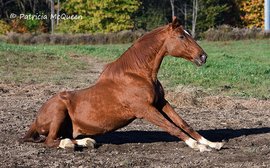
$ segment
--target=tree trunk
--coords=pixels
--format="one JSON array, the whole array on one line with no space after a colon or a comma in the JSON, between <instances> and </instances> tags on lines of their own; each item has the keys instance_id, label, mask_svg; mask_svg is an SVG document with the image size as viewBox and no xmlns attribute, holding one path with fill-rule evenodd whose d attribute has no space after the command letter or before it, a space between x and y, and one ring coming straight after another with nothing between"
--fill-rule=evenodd
<instances>
[{"instance_id":1,"label":"tree trunk","mask_svg":"<svg viewBox=\"0 0 270 168\"><path fill-rule=\"evenodd\" d=\"M51 4L51 18L50 16L51 22L51 34L55 33L54 32L54 12L55 14L54 9L54 0L50 0Z\"/></svg>"},{"instance_id":2,"label":"tree trunk","mask_svg":"<svg viewBox=\"0 0 270 168\"><path fill-rule=\"evenodd\" d=\"M193 8L192 23L192 35L195 39L196 33L196 23L197 19L198 5L198 0L193 0Z\"/></svg>"},{"instance_id":3,"label":"tree trunk","mask_svg":"<svg viewBox=\"0 0 270 168\"><path fill-rule=\"evenodd\" d=\"M174 0L170 0L171 7L172 11L172 19L175 15L175 11L174 4Z\"/></svg>"},{"instance_id":4,"label":"tree trunk","mask_svg":"<svg viewBox=\"0 0 270 168\"><path fill-rule=\"evenodd\" d=\"M25 1L18 0L16 1L17 3L18 8L19 6L20 13L26 14L25 13L25 7L23 2Z\"/></svg>"},{"instance_id":5,"label":"tree trunk","mask_svg":"<svg viewBox=\"0 0 270 168\"><path fill-rule=\"evenodd\" d=\"M60 11L60 0L58 0L57 3L57 16L56 25L60 24L59 23L59 19Z\"/></svg>"},{"instance_id":6,"label":"tree trunk","mask_svg":"<svg viewBox=\"0 0 270 168\"><path fill-rule=\"evenodd\" d=\"M184 7L184 27L187 28L187 4L185 2Z\"/></svg>"}]
</instances>

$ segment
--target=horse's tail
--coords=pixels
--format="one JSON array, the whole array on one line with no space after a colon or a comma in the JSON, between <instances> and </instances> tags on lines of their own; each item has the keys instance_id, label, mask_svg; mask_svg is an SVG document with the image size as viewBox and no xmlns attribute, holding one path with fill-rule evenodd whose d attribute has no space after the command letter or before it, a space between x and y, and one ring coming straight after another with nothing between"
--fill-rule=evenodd
<instances>
[{"instance_id":1,"label":"horse's tail","mask_svg":"<svg viewBox=\"0 0 270 168\"><path fill-rule=\"evenodd\" d=\"M36 143L45 141L45 139L41 138L38 132L37 133L36 125L36 121L34 121L31 125L29 129L23 137L19 139L20 144L21 143L26 142L36 142Z\"/></svg>"}]
</instances>

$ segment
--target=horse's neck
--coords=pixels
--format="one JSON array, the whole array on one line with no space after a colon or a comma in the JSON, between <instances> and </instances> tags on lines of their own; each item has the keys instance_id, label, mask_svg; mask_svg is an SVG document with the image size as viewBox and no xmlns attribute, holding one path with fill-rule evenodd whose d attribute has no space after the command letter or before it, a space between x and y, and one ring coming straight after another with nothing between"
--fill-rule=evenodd
<instances>
[{"instance_id":1,"label":"horse's neck","mask_svg":"<svg viewBox=\"0 0 270 168\"><path fill-rule=\"evenodd\" d=\"M157 74L164 55L165 54L163 46L164 40L156 40L159 39L155 36L153 40L149 39L145 40L143 39L131 46L126 52L122 54L122 56L115 61L107 65L107 66L101 76L102 77L106 77L111 76L115 77L118 76L122 77L121 76L126 73L134 73L139 75L143 77L151 78L152 80L156 80L157 78Z\"/></svg>"},{"instance_id":2,"label":"horse's neck","mask_svg":"<svg viewBox=\"0 0 270 168\"><path fill-rule=\"evenodd\" d=\"M152 68L151 76L152 80L156 82L157 78L157 75L161 64L166 53L165 50L166 49L162 47L164 46L162 46L158 53L155 55L155 57Z\"/></svg>"},{"instance_id":3,"label":"horse's neck","mask_svg":"<svg viewBox=\"0 0 270 168\"><path fill-rule=\"evenodd\" d=\"M163 41L158 44L154 43L153 41L152 45L145 47L141 47L139 46L143 46L146 44L135 45L130 48L124 55L119 58L120 59L119 61L123 63L123 72L126 71L139 72L140 74L144 73L148 75L150 73L152 77L152 72L154 71L158 71L161 62L164 54L163 53L161 49L162 49Z\"/></svg>"}]
</instances>

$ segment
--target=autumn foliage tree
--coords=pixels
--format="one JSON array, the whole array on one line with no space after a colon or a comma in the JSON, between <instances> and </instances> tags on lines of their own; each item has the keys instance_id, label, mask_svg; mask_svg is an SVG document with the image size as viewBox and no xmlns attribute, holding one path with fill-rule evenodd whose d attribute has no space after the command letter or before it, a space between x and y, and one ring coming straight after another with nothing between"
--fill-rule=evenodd
<instances>
[{"instance_id":1,"label":"autumn foliage tree","mask_svg":"<svg viewBox=\"0 0 270 168\"><path fill-rule=\"evenodd\" d=\"M59 24L58 29L65 32L82 33L93 33L100 32L104 33L109 32L115 32L128 29L132 29L134 25L132 18L132 14L139 8L140 4L139 0L101 0L103 1L97 0L71 0L65 1L62 5L62 10L69 15L78 15L82 16L82 19L74 20L71 19L67 20L62 20Z\"/></svg>"},{"instance_id":2,"label":"autumn foliage tree","mask_svg":"<svg viewBox=\"0 0 270 168\"><path fill-rule=\"evenodd\" d=\"M241 10L243 13L242 19L245 25L250 28L255 27L263 27L264 25L264 18L263 20L264 14L264 0L243 0L241 3Z\"/></svg>"},{"instance_id":3,"label":"autumn foliage tree","mask_svg":"<svg viewBox=\"0 0 270 168\"><path fill-rule=\"evenodd\" d=\"M130 30L143 29L148 31L165 24L171 22L172 14L180 18L186 29L192 29L192 24L194 30L196 22L196 34L198 35L202 32L204 32L210 28L214 28L224 24L234 27L263 27L264 4L264 0L176 0L44 0L0 0L0 33L6 33L10 31L24 33L29 32L33 33L46 32L52 32L54 27L56 33L101 33L116 32L124 30ZM55 14L62 14L71 16L74 15L80 16L79 19L69 19L64 17L56 20L56 24L50 17L51 11L55 11ZM35 15L45 15L49 18L40 20L40 19L31 20L19 18L20 14ZM193 17L194 11L195 8L197 12L197 17ZM17 15L17 18L10 17L12 13ZM195 6L192 2L197 2Z\"/></svg>"}]
</instances>

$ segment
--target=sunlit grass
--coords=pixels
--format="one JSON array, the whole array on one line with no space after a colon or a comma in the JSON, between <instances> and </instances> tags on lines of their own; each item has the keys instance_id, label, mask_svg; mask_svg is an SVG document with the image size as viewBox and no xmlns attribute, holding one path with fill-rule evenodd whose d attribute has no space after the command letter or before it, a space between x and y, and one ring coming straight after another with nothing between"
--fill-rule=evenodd
<instances>
[{"instance_id":1,"label":"sunlit grass","mask_svg":"<svg viewBox=\"0 0 270 168\"><path fill-rule=\"evenodd\" d=\"M182 85L202 88L210 93L244 97L270 98L270 40L248 40L244 41L214 42L201 41L200 45L204 48L208 55L207 64L199 68L193 64L185 60L167 56L164 60L160 69L159 78L165 85L165 87L175 87L178 85ZM37 82L42 82L52 80L62 80L66 78L71 78L74 71L87 68L86 63L82 61L70 58L70 55L74 54L94 57L108 62L117 58L130 46L130 44L120 45L75 45L71 46L55 45L48 45L26 46L0 43L0 67L1 81L7 81L25 82L33 80Z\"/></svg>"},{"instance_id":2,"label":"sunlit grass","mask_svg":"<svg viewBox=\"0 0 270 168\"><path fill-rule=\"evenodd\" d=\"M214 93L221 92L226 95L242 96L247 97L251 97L270 98L270 40L262 40L260 41L246 41L224 42L202 42L201 44L209 56L207 60L207 64L202 67L198 68L184 60L182 60L175 58L166 58L162 66L160 76L164 81L168 80L169 85L173 86L181 84L182 85L189 85L206 89L210 89Z\"/></svg>"},{"instance_id":3,"label":"sunlit grass","mask_svg":"<svg viewBox=\"0 0 270 168\"><path fill-rule=\"evenodd\" d=\"M37 83L46 82L50 81L56 84L60 84L62 80L67 79L73 78L74 72L85 69L87 64L82 61L70 58L65 46L47 46L43 45L33 46L26 46L0 43L0 73L1 77L0 82L3 83L9 83L13 82L20 83Z\"/></svg>"}]
</instances>

